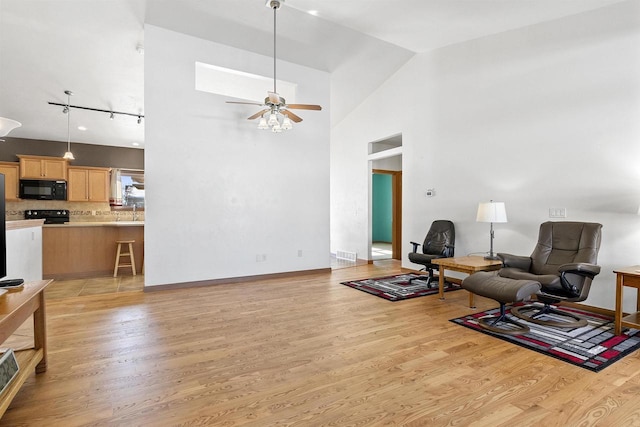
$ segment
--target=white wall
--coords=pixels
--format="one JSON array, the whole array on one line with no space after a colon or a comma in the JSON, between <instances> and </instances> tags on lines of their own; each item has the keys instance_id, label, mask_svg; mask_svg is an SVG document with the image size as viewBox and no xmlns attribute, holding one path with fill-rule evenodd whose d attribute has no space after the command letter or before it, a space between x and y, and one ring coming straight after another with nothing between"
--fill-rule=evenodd
<instances>
[{"instance_id":1,"label":"white wall","mask_svg":"<svg viewBox=\"0 0 640 427\"><path fill-rule=\"evenodd\" d=\"M6 231L6 247L7 279L21 278L28 281L42 280L42 226L37 227L19 228Z\"/></svg>"},{"instance_id":2,"label":"white wall","mask_svg":"<svg viewBox=\"0 0 640 427\"><path fill-rule=\"evenodd\" d=\"M451 219L456 225L456 256L489 250L489 224L474 222L478 202L492 199L506 202L509 223L496 225L495 251L529 255L534 247L540 222L548 220L548 208L566 207L569 220L601 222L604 227L599 263L602 267L586 304L614 308L615 278L612 269L640 263L640 167L640 2L630 1L589 12L417 55L331 131L331 250L350 250L366 255L369 224L369 177L367 167L367 144L388 135L403 133L403 241L422 239L434 219ZM627 310L634 308L635 292L627 291L624 304ZM410 248L404 243L403 267L418 268L406 259ZM426 198L423 193L428 188L436 189L436 197Z\"/></svg>"},{"instance_id":3,"label":"white wall","mask_svg":"<svg viewBox=\"0 0 640 427\"><path fill-rule=\"evenodd\" d=\"M271 58L148 25L145 29L145 178L149 183L146 195L145 230L145 286L325 268L330 267L329 232L329 74L284 62L278 61L278 78L298 84L298 103L317 103L324 107L323 111L300 111L303 122L294 126L293 130L279 134L258 130L257 122L245 120L261 107L226 104L228 98L194 90L195 61L202 62L252 73L270 76L273 65Z\"/></svg>"}]
</instances>

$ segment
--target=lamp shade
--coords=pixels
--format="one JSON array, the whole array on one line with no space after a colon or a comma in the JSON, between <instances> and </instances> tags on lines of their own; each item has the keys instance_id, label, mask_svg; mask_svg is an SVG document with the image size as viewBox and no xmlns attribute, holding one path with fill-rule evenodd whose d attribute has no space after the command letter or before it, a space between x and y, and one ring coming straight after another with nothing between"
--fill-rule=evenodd
<instances>
[{"instance_id":1,"label":"lamp shade","mask_svg":"<svg viewBox=\"0 0 640 427\"><path fill-rule=\"evenodd\" d=\"M21 126L21 123L17 121L10 119L2 117L0 117L0 137L6 136L13 129Z\"/></svg>"},{"instance_id":2,"label":"lamp shade","mask_svg":"<svg viewBox=\"0 0 640 427\"><path fill-rule=\"evenodd\" d=\"M479 203L477 213L476 222L507 223L507 218L506 211L504 202L495 202L492 201L488 202Z\"/></svg>"}]
</instances>

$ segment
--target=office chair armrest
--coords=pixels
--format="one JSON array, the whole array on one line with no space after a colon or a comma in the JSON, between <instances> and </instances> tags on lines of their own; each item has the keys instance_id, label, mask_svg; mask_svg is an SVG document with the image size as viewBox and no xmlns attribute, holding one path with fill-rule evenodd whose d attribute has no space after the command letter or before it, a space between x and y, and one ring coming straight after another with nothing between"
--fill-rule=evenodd
<instances>
[{"instance_id":1,"label":"office chair armrest","mask_svg":"<svg viewBox=\"0 0 640 427\"><path fill-rule=\"evenodd\" d=\"M418 246L421 244L414 242L409 242L413 245L413 249L412 252L417 252L418 248Z\"/></svg>"},{"instance_id":2,"label":"office chair armrest","mask_svg":"<svg viewBox=\"0 0 640 427\"><path fill-rule=\"evenodd\" d=\"M445 245L445 249L443 253L444 257L453 257L454 253L455 246L453 245L447 245L449 244Z\"/></svg>"},{"instance_id":3,"label":"office chair armrest","mask_svg":"<svg viewBox=\"0 0 640 427\"><path fill-rule=\"evenodd\" d=\"M561 274L568 273L577 274L577 275L589 277L593 279L596 275L600 273L601 267L597 265L586 263L567 263L569 264L564 264L559 267L558 270Z\"/></svg>"},{"instance_id":4,"label":"office chair armrest","mask_svg":"<svg viewBox=\"0 0 640 427\"><path fill-rule=\"evenodd\" d=\"M517 268L525 271L529 271L532 261L530 257L525 256L521 256L504 253L498 253L497 255L503 262L503 266L508 267Z\"/></svg>"}]
</instances>

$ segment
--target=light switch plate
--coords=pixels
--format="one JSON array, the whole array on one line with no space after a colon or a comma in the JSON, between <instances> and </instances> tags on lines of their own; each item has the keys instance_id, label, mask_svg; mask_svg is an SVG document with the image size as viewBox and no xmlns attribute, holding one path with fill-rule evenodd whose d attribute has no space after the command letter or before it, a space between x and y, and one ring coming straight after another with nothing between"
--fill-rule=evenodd
<instances>
[{"instance_id":1,"label":"light switch plate","mask_svg":"<svg viewBox=\"0 0 640 427\"><path fill-rule=\"evenodd\" d=\"M566 208L549 208L549 218L566 218Z\"/></svg>"}]
</instances>

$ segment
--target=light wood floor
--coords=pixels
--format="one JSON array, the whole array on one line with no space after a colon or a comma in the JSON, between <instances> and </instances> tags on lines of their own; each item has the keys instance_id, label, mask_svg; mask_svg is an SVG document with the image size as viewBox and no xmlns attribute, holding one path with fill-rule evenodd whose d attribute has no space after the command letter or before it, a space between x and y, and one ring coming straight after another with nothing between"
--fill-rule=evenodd
<instances>
[{"instance_id":1,"label":"light wood floor","mask_svg":"<svg viewBox=\"0 0 640 427\"><path fill-rule=\"evenodd\" d=\"M47 289L45 296L47 301L56 300L80 296L112 294L122 292L129 292L142 291L144 288L144 275L139 275L134 276L128 275L121 275L115 278L109 276L105 277L63 280L55 280Z\"/></svg>"},{"instance_id":2,"label":"light wood floor","mask_svg":"<svg viewBox=\"0 0 640 427\"><path fill-rule=\"evenodd\" d=\"M307 426L367 426L390 425L425 426L628 426L640 424L640 353L631 355L597 374L453 324L447 320L470 312L466 291L448 292L446 302L432 296L392 303L338 284L342 281L398 273L398 263L389 261L289 279L156 292L130 292L48 300L47 311L49 342L49 371L28 380L0 422L1 426L69 426L92 425L127 426L263 426L284 425ZM478 297L478 310L496 306L495 302Z\"/></svg>"}]
</instances>

